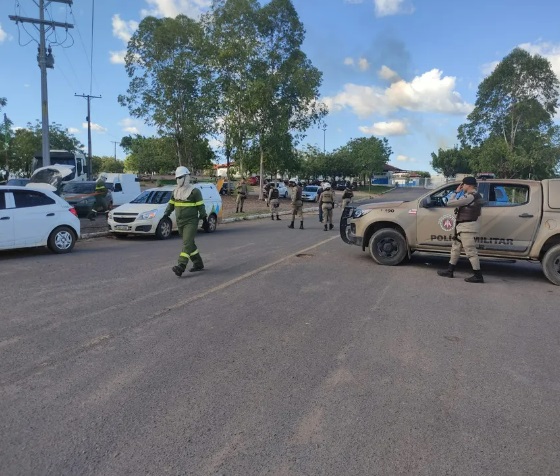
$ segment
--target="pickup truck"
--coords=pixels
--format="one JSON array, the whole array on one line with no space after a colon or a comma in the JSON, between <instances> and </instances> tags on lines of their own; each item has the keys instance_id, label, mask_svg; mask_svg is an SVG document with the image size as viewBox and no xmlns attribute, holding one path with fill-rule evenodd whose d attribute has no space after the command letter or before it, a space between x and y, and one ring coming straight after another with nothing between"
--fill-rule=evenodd
<instances>
[{"instance_id":1,"label":"pickup truck","mask_svg":"<svg viewBox=\"0 0 560 476\"><path fill-rule=\"evenodd\" d=\"M485 257L540 261L546 278L555 285L560 285L560 179L552 179L544 181L491 179L478 182L478 189L485 201L480 219L482 231L476 239L479 256ZM454 235L455 221L454 209L445 206L446 197L457 188L458 182L453 182L428 192L415 201L398 201L360 205L352 204L343 210L340 225L340 235L344 242L360 246L364 252L367 248L373 260L379 264L393 266L405 261L416 251L439 253L449 253Z\"/></svg>"}]
</instances>

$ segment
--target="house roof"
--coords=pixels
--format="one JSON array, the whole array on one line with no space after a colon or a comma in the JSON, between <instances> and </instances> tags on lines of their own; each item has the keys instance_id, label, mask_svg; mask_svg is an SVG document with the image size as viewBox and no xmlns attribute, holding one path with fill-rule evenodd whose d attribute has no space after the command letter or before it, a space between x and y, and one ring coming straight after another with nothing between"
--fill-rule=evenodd
<instances>
[{"instance_id":1,"label":"house roof","mask_svg":"<svg viewBox=\"0 0 560 476\"><path fill-rule=\"evenodd\" d=\"M406 172L403 170L388 164L384 164L383 169L384 172Z\"/></svg>"}]
</instances>

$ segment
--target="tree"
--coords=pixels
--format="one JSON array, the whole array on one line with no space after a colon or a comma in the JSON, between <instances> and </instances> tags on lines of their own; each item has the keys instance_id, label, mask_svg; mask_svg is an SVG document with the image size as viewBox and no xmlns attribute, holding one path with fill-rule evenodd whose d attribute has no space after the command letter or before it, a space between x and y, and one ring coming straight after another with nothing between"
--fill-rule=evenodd
<instances>
[{"instance_id":1,"label":"tree","mask_svg":"<svg viewBox=\"0 0 560 476\"><path fill-rule=\"evenodd\" d=\"M432 157L431 164L432 168L437 172L442 174L446 177L453 177L458 173L471 173L471 166L469 163L469 149L456 147L451 149L445 149L439 148L437 154L432 152L431 157Z\"/></svg>"},{"instance_id":2,"label":"tree","mask_svg":"<svg viewBox=\"0 0 560 476\"><path fill-rule=\"evenodd\" d=\"M557 128L553 124L553 117L558 107L559 89L560 83L552 70L550 62L540 55L533 55L522 49L516 48L501 61L492 74L483 80L478 89L475 107L467 118L467 123L460 126L458 132L459 138L463 147L472 147L473 170L482 171L477 167L483 167L489 171L496 170L503 178L524 177L532 171L538 170L539 175L544 179L557 166L559 145ZM540 164L541 159L535 155L537 150L547 158L544 165ZM550 157L557 157L555 164L550 164Z\"/></svg>"},{"instance_id":3,"label":"tree","mask_svg":"<svg viewBox=\"0 0 560 476\"><path fill-rule=\"evenodd\" d=\"M93 170L93 175L97 175L99 172L118 173L124 173L124 162L110 156L93 156L92 168Z\"/></svg>"},{"instance_id":4,"label":"tree","mask_svg":"<svg viewBox=\"0 0 560 476\"><path fill-rule=\"evenodd\" d=\"M173 139L176 160L175 165L185 165L192 169L202 168L208 165L206 155L202 156L197 155L201 141L214 127L216 92L216 85L207 58L210 54L210 49L201 24L183 15L179 15L175 18L162 18L146 17L142 21L129 42L125 59L125 67L130 80L127 95L119 95L118 100L121 105L128 107L131 115L145 120L148 124L156 126L159 133Z\"/></svg>"},{"instance_id":5,"label":"tree","mask_svg":"<svg viewBox=\"0 0 560 476\"><path fill-rule=\"evenodd\" d=\"M128 136L123 138L120 145L128 154L124 164L126 170L137 173L141 173L145 174L156 173L166 174L174 171L177 165L174 141L172 137L145 137L137 135L134 137Z\"/></svg>"},{"instance_id":6,"label":"tree","mask_svg":"<svg viewBox=\"0 0 560 476\"><path fill-rule=\"evenodd\" d=\"M378 138L373 136L368 138L364 138L352 139L344 146L336 150L337 154L341 154L348 165L348 168L344 170L346 175L363 176L365 181L375 174L383 172L383 167L388 161L392 151L386 138Z\"/></svg>"}]
</instances>

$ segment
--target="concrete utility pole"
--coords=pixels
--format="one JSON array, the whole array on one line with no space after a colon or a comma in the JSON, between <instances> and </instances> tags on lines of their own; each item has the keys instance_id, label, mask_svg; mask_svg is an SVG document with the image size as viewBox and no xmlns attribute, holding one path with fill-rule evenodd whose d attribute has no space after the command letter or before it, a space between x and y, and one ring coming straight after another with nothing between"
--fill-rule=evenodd
<instances>
[{"instance_id":1,"label":"concrete utility pole","mask_svg":"<svg viewBox=\"0 0 560 476\"><path fill-rule=\"evenodd\" d=\"M119 142L117 141L111 141L114 145L114 159L117 160L116 153L116 147Z\"/></svg>"},{"instance_id":2,"label":"concrete utility pole","mask_svg":"<svg viewBox=\"0 0 560 476\"><path fill-rule=\"evenodd\" d=\"M74 96L87 98L87 111L88 131L88 180L92 180L92 155L91 132L91 121L90 106L90 102L92 98L101 98L101 96L84 95L84 94L80 95L76 94Z\"/></svg>"},{"instance_id":3,"label":"concrete utility pole","mask_svg":"<svg viewBox=\"0 0 560 476\"><path fill-rule=\"evenodd\" d=\"M46 27L54 28L58 26L67 30L74 27L72 24L57 22L55 21L45 20L44 16L45 12L45 3L63 3L71 6L74 0L39 0L39 19L30 18L11 15L8 17L17 23L19 22L26 23L31 23L35 25L39 25L39 49L37 58L41 72L41 99L42 121L42 152L43 166L50 166L49 126L48 109L47 68L54 68L54 60L50 46L47 53L45 35Z\"/></svg>"}]
</instances>

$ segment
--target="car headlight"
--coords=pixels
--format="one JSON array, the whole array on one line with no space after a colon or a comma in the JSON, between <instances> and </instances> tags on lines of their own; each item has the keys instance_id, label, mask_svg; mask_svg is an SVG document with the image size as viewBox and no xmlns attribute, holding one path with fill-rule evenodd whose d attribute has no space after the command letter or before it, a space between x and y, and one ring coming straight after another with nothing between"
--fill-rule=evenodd
<instances>
[{"instance_id":1,"label":"car headlight","mask_svg":"<svg viewBox=\"0 0 560 476\"><path fill-rule=\"evenodd\" d=\"M151 210L141 213L138 218L142 220L148 220L152 219L156 217L158 210L156 209L152 209L154 210Z\"/></svg>"},{"instance_id":2,"label":"car headlight","mask_svg":"<svg viewBox=\"0 0 560 476\"><path fill-rule=\"evenodd\" d=\"M359 218L367 214L373 210L371 209L365 209L356 208L353 213L352 217L355 218Z\"/></svg>"},{"instance_id":3,"label":"car headlight","mask_svg":"<svg viewBox=\"0 0 560 476\"><path fill-rule=\"evenodd\" d=\"M108 219L111 219L111 221L113 217L113 213L111 210L108 214Z\"/></svg>"}]
</instances>

